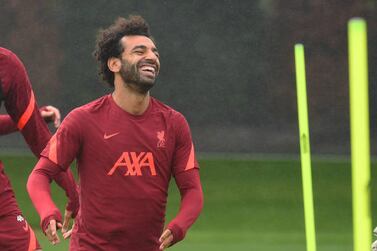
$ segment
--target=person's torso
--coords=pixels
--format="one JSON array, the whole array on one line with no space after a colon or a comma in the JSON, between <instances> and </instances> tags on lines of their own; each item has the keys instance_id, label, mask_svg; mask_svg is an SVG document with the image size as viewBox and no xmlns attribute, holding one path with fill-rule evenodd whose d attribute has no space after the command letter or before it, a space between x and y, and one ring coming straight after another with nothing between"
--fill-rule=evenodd
<instances>
[{"instance_id":1,"label":"person's torso","mask_svg":"<svg viewBox=\"0 0 377 251\"><path fill-rule=\"evenodd\" d=\"M154 246L158 243L158 237L161 233L164 225L165 211L169 181L172 174L172 162L175 146L175 133L173 115L174 111L152 99L150 106L142 116L133 116L125 112L115 105L111 97L107 97L103 104L96 109L88 109L83 116L85 123L82 127L81 149L77 161L81 186L82 218L84 226L90 232L102 233L103 238L114 241L120 237L123 241Z\"/></svg>"}]
</instances>

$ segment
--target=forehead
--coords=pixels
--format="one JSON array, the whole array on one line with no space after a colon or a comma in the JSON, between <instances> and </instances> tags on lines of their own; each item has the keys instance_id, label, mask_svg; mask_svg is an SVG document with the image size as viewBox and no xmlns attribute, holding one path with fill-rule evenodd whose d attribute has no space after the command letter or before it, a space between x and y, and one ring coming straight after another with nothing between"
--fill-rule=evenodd
<instances>
[{"instance_id":1,"label":"forehead","mask_svg":"<svg viewBox=\"0 0 377 251\"><path fill-rule=\"evenodd\" d=\"M133 35L129 36L124 36L121 40L122 43L125 50L130 50L135 47L138 46L144 46L148 48L156 48L156 46L153 41L149 38L145 36L139 35Z\"/></svg>"}]
</instances>

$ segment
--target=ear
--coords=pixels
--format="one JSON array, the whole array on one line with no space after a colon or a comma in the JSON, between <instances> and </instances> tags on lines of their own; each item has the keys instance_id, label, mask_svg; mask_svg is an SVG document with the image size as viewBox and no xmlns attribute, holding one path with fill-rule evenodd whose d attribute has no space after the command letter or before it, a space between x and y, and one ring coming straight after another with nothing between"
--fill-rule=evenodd
<instances>
[{"instance_id":1,"label":"ear","mask_svg":"<svg viewBox=\"0 0 377 251\"><path fill-rule=\"evenodd\" d=\"M121 61L120 59L115 57L110 57L112 58L109 58L107 62L107 67L108 65L109 70L115 73L119 72L121 68Z\"/></svg>"}]
</instances>

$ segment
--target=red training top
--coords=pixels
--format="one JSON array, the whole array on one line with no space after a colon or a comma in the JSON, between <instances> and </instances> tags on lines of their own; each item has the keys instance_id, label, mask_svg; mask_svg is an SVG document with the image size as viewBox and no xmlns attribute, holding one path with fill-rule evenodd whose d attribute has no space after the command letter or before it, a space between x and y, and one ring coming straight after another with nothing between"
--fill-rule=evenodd
<instances>
[{"instance_id":1,"label":"red training top","mask_svg":"<svg viewBox=\"0 0 377 251\"><path fill-rule=\"evenodd\" d=\"M72 111L66 118L43 152L40 160L29 179L28 188L32 200L46 225L50 219L56 217L57 211L50 198L44 195L48 190L47 177L53 175L66 167L76 158L80 181L81 219L78 231L80 250L126 250L151 251L158 250L159 244L158 240L163 230L169 182L172 175L174 176L182 197L180 212L168 226L173 233L175 243L183 238L187 230L197 218L202 208L202 192L199 178L199 174L189 127L184 117L176 111L151 97L148 109L140 116L131 115L120 108L113 100L110 94L86 105Z\"/></svg>"}]
</instances>

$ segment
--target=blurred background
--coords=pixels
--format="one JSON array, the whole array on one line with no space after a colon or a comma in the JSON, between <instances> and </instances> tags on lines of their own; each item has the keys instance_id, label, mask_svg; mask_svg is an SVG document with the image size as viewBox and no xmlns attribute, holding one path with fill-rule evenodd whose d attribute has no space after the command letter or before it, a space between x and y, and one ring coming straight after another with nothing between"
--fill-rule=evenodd
<instances>
[{"instance_id":1,"label":"blurred background","mask_svg":"<svg viewBox=\"0 0 377 251\"><path fill-rule=\"evenodd\" d=\"M119 16L126 17L131 14L141 14L149 23L161 56L161 73L151 94L184 114L190 124L201 167L201 175L205 198L205 207L201 216L182 243L175 246L172 250L229 251L305 250L305 233L301 185L293 45L299 42L305 45L311 145L313 156L313 179L318 251L352 250L352 222L349 131L349 117L347 21L356 15L365 18L368 26L371 142L372 155L376 156L377 108L377 0L269 0L237 1L225 0L159 1L134 0L122 1L2 0L0 4L0 46L13 50L23 61L29 73L39 105L51 104L60 108L64 116L71 110L112 91L98 78L96 62L92 56L96 35L99 29L108 27ZM17 198L29 222L38 230L38 218L25 191L27 176L35 162L21 137L17 133L0 139L0 152L16 192ZM173 185L170 192L167 221L174 216L179 206L179 194ZM46 250L67 250L67 242L53 249L39 231L38 234ZM56 191L58 204L64 209L65 196ZM377 185L371 182L372 196L377 190ZM373 162L372 181L377 178ZM372 211L377 209L376 201L372 200Z\"/></svg>"},{"instance_id":2,"label":"blurred background","mask_svg":"<svg viewBox=\"0 0 377 251\"><path fill-rule=\"evenodd\" d=\"M299 42L304 44L306 56L309 110L312 148L313 153L328 154L349 154L349 114L347 39L347 21L354 16L364 17L368 23L369 57L371 104L371 131L375 136L377 111L376 107L377 77L376 63L377 59L377 2L373 0L266 0L244 1L217 0L195 1L57 1L34 1L7 0L1 1L0 16L0 46L9 48L18 54L25 64L40 104L52 104L59 107L65 116L72 109L112 91L97 77L97 65L92 55L97 31L110 25L119 16L125 17L131 14L141 14L149 23L160 52L162 69L157 83L151 94L185 114L191 126L197 151L208 153L252 153L256 154L271 153L298 154L298 134L293 45ZM1 147L23 148L22 140L2 139Z\"/></svg>"}]
</instances>

